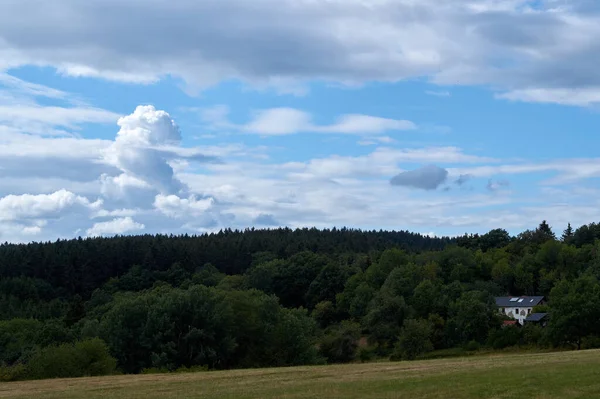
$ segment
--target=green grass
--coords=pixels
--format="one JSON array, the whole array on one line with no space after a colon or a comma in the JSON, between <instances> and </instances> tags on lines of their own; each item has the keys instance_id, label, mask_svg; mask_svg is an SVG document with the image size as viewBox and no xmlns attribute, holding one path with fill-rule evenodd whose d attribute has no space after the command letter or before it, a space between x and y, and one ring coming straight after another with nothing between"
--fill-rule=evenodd
<instances>
[{"instance_id":1,"label":"green grass","mask_svg":"<svg viewBox=\"0 0 600 399\"><path fill-rule=\"evenodd\" d=\"M354 364L350 365L205 372L186 374L166 374L21 382L0 384L0 397L31 398L91 399L100 398L166 398L229 398L233 399L252 398L412 398L448 398L452 399L471 398L559 398L563 399L600 397L600 350L591 351L477 356L449 359L391 363Z\"/></svg>"}]
</instances>

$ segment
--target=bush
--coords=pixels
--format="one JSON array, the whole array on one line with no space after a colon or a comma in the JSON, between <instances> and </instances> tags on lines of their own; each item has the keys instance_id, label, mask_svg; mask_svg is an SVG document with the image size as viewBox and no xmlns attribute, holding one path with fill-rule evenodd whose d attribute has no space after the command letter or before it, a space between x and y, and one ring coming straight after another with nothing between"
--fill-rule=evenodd
<instances>
[{"instance_id":1,"label":"bush","mask_svg":"<svg viewBox=\"0 0 600 399\"><path fill-rule=\"evenodd\" d=\"M496 350L519 345L521 342L522 336L522 332L520 327L509 326L501 329L491 331L488 340L488 345Z\"/></svg>"},{"instance_id":2,"label":"bush","mask_svg":"<svg viewBox=\"0 0 600 399\"><path fill-rule=\"evenodd\" d=\"M320 354L325 357L329 363L344 363L349 362L355 359L358 342L360 338L360 326L356 323L345 321L339 326L330 328L323 338L320 343Z\"/></svg>"},{"instance_id":3,"label":"bush","mask_svg":"<svg viewBox=\"0 0 600 399\"><path fill-rule=\"evenodd\" d=\"M358 357L361 362L367 362L371 361L376 358L376 354L374 348L372 347L363 347L358 349Z\"/></svg>"},{"instance_id":4,"label":"bush","mask_svg":"<svg viewBox=\"0 0 600 399\"><path fill-rule=\"evenodd\" d=\"M88 340L81 341L74 344L65 344L58 346L53 346L43 349L34 355L27 365L27 377L31 379L65 378L108 375L116 373L116 360L110 356L108 347L101 339L96 338Z\"/></svg>"},{"instance_id":5,"label":"bush","mask_svg":"<svg viewBox=\"0 0 600 399\"><path fill-rule=\"evenodd\" d=\"M403 326L397 343L396 344L392 355L391 360L413 360L418 356L433 350L433 345L430 338L432 333L432 328L428 321L424 320L416 320L412 319L406 321Z\"/></svg>"},{"instance_id":6,"label":"bush","mask_svg":"<svg viewBox=\"0 0 600 399\"><path fill-rule=\"evenodd\" d=\"M26 369L25 365L21 364L17 364L12 366L0 366L0 382L6 382L17 381L21 380L26 379Z\"/></svg>"},{"instance_id":7,"label":"bush","mask_svg":"<svg viewBox=\"0 0 600 399\"><path fill-rule=\"evenodd\" d=\"M469 342L464 346L464 350L474 352L472 351L477 351L480 349L481 345L477 341L473 340Z\"/></svg>"},{"instance_id":8,"label":"bush","mask_svg":"<svg viewBox=\"0 0 600 399\"><path fill-rule=\"evenodd\" d=\"M525 344L530 345L542 346L544 343L544 330L541 326L529 323L527 323L522 330L523 340Z\"/></svg>"},{"instance_id":9,"label":"bush","mask_svg":"<svg viewBox=\"0 0 600 399\"><path fill-rule=\"evenodd\" d=\"M582 343L581 348L584 349L595 349L600 348L600 337L596 335L592 335L582 339Z\"/></svg>"}]
</instances>

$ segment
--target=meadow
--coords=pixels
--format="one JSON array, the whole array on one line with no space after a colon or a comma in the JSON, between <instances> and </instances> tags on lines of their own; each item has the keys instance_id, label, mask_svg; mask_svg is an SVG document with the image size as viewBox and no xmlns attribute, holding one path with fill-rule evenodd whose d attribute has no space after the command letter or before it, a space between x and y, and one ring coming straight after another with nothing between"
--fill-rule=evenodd
<instances>
[{"instance_id":1,"label":"meadow","mask_svg":"<svg viewBox=\"0 0 600 399\"><path fill-rule=\"evenodd\" d=\"M475 356L452 359L317 366L223 371L176 374L135 375L17 382L0 384L0 398L72 399L117 398L172 399L195 398L264 398L450 398L540 398L589 398L600 397L600 350L566 352Z\"/></svg>"}]
</instances>

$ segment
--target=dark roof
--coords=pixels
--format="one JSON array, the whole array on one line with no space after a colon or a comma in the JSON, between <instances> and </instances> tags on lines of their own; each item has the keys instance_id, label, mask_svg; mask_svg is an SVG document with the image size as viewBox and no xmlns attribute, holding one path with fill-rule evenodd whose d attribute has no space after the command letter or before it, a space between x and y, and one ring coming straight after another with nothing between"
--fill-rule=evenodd
<instances>
[{"instance_id":1,"label":"dark roof","mask_svg":"<svg viewBox=\"0 0 600 399\"><path fill-rule=\"evenodd\" d=\"M515 325L517 324L517 320L504 320L503 323L503 325Z\"/></svg>"},{"instance_id":2,"label":"dark roof","mask_svg":"<svg viewBox=\"0 0 600 399\"><path fill-rule=\"evenodd\" d=\"M524 320L527 322L536 322L540 321L546 317L547 315L547 313L534 313L530 315Z\"/></svg>"},{"instance_id":3,"label":"dark roof","mask_svg":"<svg viewBox=\"0 0 600 399\"><path fill-rule=\"evenodd\" d=\"M523 296L519 297L496 297L495 299L497 307L532 307L537 305L545 298L542 296Z\"/></svg>"}]
</instances>

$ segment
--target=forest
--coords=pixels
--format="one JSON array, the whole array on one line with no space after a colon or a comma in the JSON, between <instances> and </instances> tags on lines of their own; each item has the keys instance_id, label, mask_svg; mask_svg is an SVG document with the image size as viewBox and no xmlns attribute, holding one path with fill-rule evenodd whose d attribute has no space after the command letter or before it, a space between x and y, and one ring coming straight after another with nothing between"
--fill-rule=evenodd
<instances>
[{"instance_id":1,"label":"forest","mask_svg":"<svg viewBox=\"0 0 600 399\"><path fill-rule=\"evenodd\" d=\"M229 231L197 236L144 235L64 240L53 242L0 245L0 381L133 373L179 372L370 361L384 358L398 361L508 348L579 349L600 347L600 224L593 223L574 229L569 225L558 234L544 221L535 228L513 236L499 228L485 234L446 238L428 237L404 231L365 231L349 229L285 229ZM535 310L549 313L549 325L502 326L503 317L495 307L494 296L544 295L548 301Z\"/></svg>"}]
</instances>

